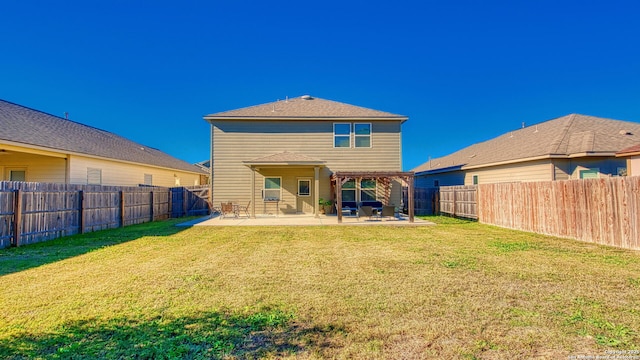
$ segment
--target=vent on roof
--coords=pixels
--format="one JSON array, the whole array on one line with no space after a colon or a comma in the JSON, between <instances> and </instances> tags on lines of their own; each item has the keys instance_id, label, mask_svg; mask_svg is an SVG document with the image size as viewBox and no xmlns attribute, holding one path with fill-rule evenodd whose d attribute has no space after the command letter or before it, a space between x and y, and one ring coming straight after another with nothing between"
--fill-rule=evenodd
<instances>
[{"instance_id":1,"label":"vent on roof","mask_svg":"<svg viewBox=\"0 0 640 360\"><path fill-rule=\"evenodd\" d=\"M620 130L619 133L621 135L633 135L633 133L627 130Z\"/></svg>"},{"instance_id":2,"label":"vent on roof","mask_svg":"<svg viewBox=\"0 0 640 360\"><path fill-rule=\"evenodd\" d=\"M313 100L313 97L309 95L304 95L300 97L302 98L300 99L307 100Z\"/></svg>"}]
</instances>

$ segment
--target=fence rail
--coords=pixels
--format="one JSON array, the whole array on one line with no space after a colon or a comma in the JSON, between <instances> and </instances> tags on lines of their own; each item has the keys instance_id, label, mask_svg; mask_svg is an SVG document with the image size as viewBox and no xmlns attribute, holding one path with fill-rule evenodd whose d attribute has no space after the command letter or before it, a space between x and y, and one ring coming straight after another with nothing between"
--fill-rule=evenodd
<instances>
[{"instance_id":1,"label":"fence rail","mask_svg":"<svg viewBox=\"0 0 640 360\"><path fill-rule=\"evenodd\" d=\"M209 210L206 200L202 198L205 187L173 188L151 187L128 187L12 182L0 182L0 248L24 245L80 233L120 227L152 221L195 214L206 214ZM173 201L175 193L183 194L179 202Z\"/></svg>"}]
</instances>

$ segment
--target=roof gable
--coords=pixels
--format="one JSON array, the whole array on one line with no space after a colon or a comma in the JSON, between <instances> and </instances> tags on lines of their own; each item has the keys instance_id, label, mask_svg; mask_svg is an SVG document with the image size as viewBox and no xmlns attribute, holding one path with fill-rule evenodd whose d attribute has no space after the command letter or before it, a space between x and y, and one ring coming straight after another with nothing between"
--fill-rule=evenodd
<instances>
[{"instance_id":1,"label":"roof gable","mask_svg":"<svg viewBox=\"0 0 640 360\"><path fill-rule=\"evenodd\" d=\"M455 166L470 167L480 166L506 162L516 162L534 158L547 157L564 157L577 156L581 154L606 154L610 156L621 149L632 145L640 141L640 123L608 119L577 114L571 114L565 116L509 132L490 140L472 145L449 155L429 161L415 168L414 172L423 172Z\"/></svg>"},{"instance_id":2,"label":"roof gable","mask_svg":"<svg viewBox=\"0 0 640 360\"><path fill-rule=\"evenodd\" d=\"M9 102L0 99L0 140L47 148L53 150L82 154L141 164L199 173L204 173L201 169L191 164L173 157L159 150L139 144L113 133L48 114Z\"/></svg>"},{"instance_id":3,"label":"roof gable","mask_svg":"<svg viewBox=\"0 0 640 360\"><path fill-rule=\"evenodd\" d=\"M228 120L249 119L253 120L262 119L266 120L277 119L301 120L306 119L355 119L378 120L396 120L405 121L408 117L390 113L347 104L339 102L317 98L306 95L304 96L233 110L206 115L204 119L211 120Z\"/></svg>"}]
</instances>

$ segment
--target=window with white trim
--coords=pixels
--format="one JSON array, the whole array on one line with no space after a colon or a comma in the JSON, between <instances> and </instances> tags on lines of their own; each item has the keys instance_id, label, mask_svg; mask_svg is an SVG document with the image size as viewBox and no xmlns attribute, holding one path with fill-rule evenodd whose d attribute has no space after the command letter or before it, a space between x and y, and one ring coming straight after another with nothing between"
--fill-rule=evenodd
<instances>
[{"instance_id":1,"label":"window with white trim","mask_svg":"<svg viewBox=\"0 0 640 360\"><path fill-rule=\"evenodd\" d=\"M279 201L281 198L281 184L282 180L281 177L265 177L263 185L263 200L268 201Z\"/></svg>"},{"instance_id":2,"label":"window with white trim","mask_svg":"<svg viewBox=\"0 0 640 360\"><path fill-rule=\"evenodd\" d=\"M345 202L355 202L356 200L356 185L355 180L349 180L343 184L342 187L342 201Z\"/></svg>"},{"instance_id":3,"label":"window with white trim","mask_svg":"<svg viewBox=\"0 0 640 360\"><path fill-rule=\"evenodd\" d=\"M334 141L334 148L351 148L351 123L333 123Z\"/></svg>"},{"instance_id":4,"label":"window with white trim","mask_svg":"<svg viewBox=\"0 0 640 360\"><path fill-rule=\"evenodd\" d=\"M592 169L580 170L579 173L579 178L581 179L585 179L598 178L599 176L599 168L590 168Z\"/></svg>"},{"instance_id":5,"label":"window with white trim","mask_svg":"<svg viewBox=\"0 0 640 360\"><path fill-rule=\"evenodd\" d=\"M376 179L362 179L360 185L360 201L377 201L376 190Z\"/></svg>"},{"instance_id":6,"label":"window with white trim","mask_svg":"<svg viewBox=\"0 0 640 360\"><path fill-rule=\"evenodd\" d=\"M8 171L9 175L8 177L10 181L26 181L26 170L24 169L9 169Z\"/></svg>"},{"instance_id":7,"label":"window with white trim","mask_svg":"<svg viewBox=\"0 0 640 360\"><path fill-rule=\"evenodd\" d=\"M153 185L153 175L151 174L144 174L144 185L149 185L149 186Z\"/></svg>"},{"instance_id":8,"label":"window with white trim","mask_svg":"<svg viewBox=\"0 0 640 360\"><path fill-rule=\"evenodd\" d=\"M95 168L87 168L87 184L92 185L101 185L102 183L102 176L101 169Z\"/></svg>"},{"instance_id":9,"label":"window with white trim","mask_svg":"<svg viewBox=\"0 0 640 360\"><path fill-rule=\"evenodd\" d=\"M371 147L371 123L354 123L354 137L355 147Z\"/></svg>"}]
</instances>

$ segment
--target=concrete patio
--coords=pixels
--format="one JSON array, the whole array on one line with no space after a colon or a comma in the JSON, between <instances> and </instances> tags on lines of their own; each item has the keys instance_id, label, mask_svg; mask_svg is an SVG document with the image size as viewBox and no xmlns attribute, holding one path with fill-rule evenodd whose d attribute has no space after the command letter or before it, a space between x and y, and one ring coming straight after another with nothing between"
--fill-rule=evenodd
<instances>
[{"instance_id":1,"label":"concrete patio","mask_svg":"<svg viewBox=\"0 0 640 360\"><path fill-rule=\"evenodd\" d=\"M362 217L358 218L354 216L350 217L345 216L342 223L338 223L338 219L336 215L322 215L318 217L311 215L282 215L277 217L273 216L259 216L255 218L239 217L238 218L228 217L222 218L217 215L200 218L179 224L177 226L334 226L338 225L345 226L369 226L373 225L386 226L424 226L435 225L434 223L417 218L415 218L413 223L409 222L408 217L402 216L399 218L385 218L383 219Z\"/></svg>"}]
</instances>

